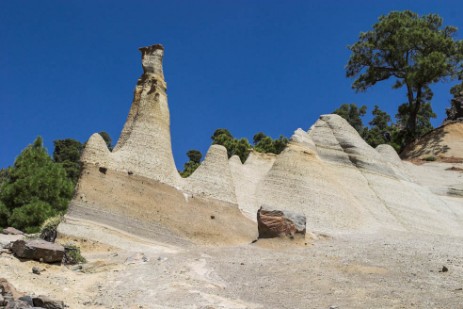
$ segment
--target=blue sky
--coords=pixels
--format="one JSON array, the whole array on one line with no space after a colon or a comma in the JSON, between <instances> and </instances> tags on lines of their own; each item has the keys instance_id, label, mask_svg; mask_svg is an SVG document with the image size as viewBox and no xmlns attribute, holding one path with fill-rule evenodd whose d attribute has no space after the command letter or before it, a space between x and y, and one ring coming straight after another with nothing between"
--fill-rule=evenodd
<instances>
[{"instance_id":1,"label":"blue sky","mask_svg":"<svg viewBox=\"0 0 463 309\"><path fill-rule=\"evenodd\" d=\"M204 155L210 144L210 137L216 128L228 128L235 137L251 138L258 130L277 138L281 134L289 136L298 128L308 129L321 114L330 113L343 102L369 106L369 113L375 104L394 115L399 104L405 102L404 90L392 90L390 81L380 84L359 95L351 89L352 80L346 78L344 68L349 56L347 45L354 43L361 31L368 31L380 16L394 10L410 9L420 14L436 13L442 16L445 24L460 27L457 38L461 39L463 31L463 1L385 1L275 1L271 0L149 1L15 1L0 1L0 167L11 165L18 154L40 134L49 152L53 151L53 139L73 138L85 142L93 132L107 131L116 142L129 110L136 81L142 72L138 47L159 43L165 46L164 71L168 87L173 150L176 163L180 169L187 158L185 154L189 149L199 149ZM435 126L441 124L450 100L449 89L456 81L434 86L433 108L439 117L433 121Z\"/></svg>"}]
</instances>

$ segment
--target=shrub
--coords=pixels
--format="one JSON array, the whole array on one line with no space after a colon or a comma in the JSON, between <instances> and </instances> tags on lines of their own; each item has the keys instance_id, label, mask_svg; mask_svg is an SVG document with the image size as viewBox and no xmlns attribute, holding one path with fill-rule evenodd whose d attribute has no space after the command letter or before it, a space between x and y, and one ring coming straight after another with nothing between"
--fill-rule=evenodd
<instances>
[{"instance_id":1,"label":"shrub","mask_svg":"<svg viewBox=\"0 0 463 309\"><path fill-rule=\"evenodd\" d=\"M262 131L258 133L253 136L254 148L257 152L265 153L269 153L280 154L286 147L288 143L289 142L287 138L281 135L280 136L279 138L274 140L270 137L265 135Z\"/></svg>"},{"instance_id":2,"label":"shrub","mask_svg":"<svg viewBox=\"0 0 463 309\"><path fill-rule=\"evenodd\" d=\"M57 234L57 228L59 224L63 221L64 217L62 215L58 215L56 216L48 218L43 224L42 224L40 232L40 238L50 242L54 242L56 240Z\"/></svg>"},{"instance_id":3,"label":"shrub","mask_svg":"<svg viewBox=\"0 0 463 309\"><path fill-rule=\"evenodd\" d=\"M65 211L69 201L72 197L74 189L74 184L67 178L66 173L62 165L54 162L49 156L42 143L42 139L38 137L33 144L24 149L15 161L14 165L8 169L8 175L1 185L0 194L0 199L8 211L2 208L0 217L9 216L7 223L16 228L29 232L37 232L40 228L41 224L49 217Z\"/></svg>"},{"instance_id":4,"label":"shrub","mask_svg":"<svg viewBox=\"0 0 463 309\"><path fill-rule=\"evenodd\" d=\"M27 233L34 233L39 231L42 223L49 217L54 215L55 213L52 208L48 203L38 200L37 200L30 203L20 207L16 208L12 211L11 215L8 219L8 224Z\"/></svg>"},{"instance_id":5,"label":"shrub","mask_svg":"<svg viewBox=\"0 0 463 309\"><path fill-rule=\"evenodd\" d=\"M10 215L10 211L9 210L5 205L4 203L0 201L0 227L7 227L8 223L8 219Z\"/></svg>"},{"instance_id":6,"label":"shrub","mask_svg":"<svg viewBox=\"0 0 463 309\"><path fill-rule=\"evenodd\" d=\"M64 245L65 250L64 263L65 264L74 264L85 263L87 262L85 258L81 255L80 248L76 245L70 243Z\"/></svg>"},{"instance_id":7,"label":"shrub","mask_svg":"<svg viewBox=\"0 0 463 309\"><path fill-rule=\"evenodd\" d=\"M238 155L243 164L246 160L252 147L251 146L246 138L237 139L232 136L230 132L226 129L221 128L217 129L211 137L212 141L212 144L216 144L224 146L227 150L228 158L234 155Z\"/></svg>"},{"instance_id":8,"label":"shrub","mask_svg":"<svg viewBox=\"0 0 463 309\"><path fill-rule=\"evenodd\" d=\"M436 161L437 158L436 157L431 155L431 156L424 157L423 160L428 161Z\"/></svg>"}]
</instances>

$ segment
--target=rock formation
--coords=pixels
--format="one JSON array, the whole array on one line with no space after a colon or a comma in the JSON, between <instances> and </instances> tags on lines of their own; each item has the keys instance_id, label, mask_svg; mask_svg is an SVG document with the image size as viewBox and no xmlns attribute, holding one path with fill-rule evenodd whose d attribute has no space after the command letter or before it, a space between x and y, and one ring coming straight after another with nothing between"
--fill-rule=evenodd
<instances>
[{"instance_id":1,"label":"rock formation","mask_svg":"<svg viewBox=\"0 0 463 309\"><path fill-rule=\"evenodd\" d=\"M257 219L259 235L259 238L269 238L286 236L287 237L294 238L298 234L304 237L306 233L306 216L287 211L275 210L262 207L257 211Z\"/></svg>"},{"instance_id":2,"label":"rock formation","mask_svg":"<svg viewBox=\"0 0 463 309\"><path fill-rule=\"evenodd\" d=\"M79 181L76 197L71 204L69 215L96 221L148 237L161 237L166 230L182 238L199 239L207 242L216 241L237 242L255 239L256 225L241 215L256 221L256 214L261 205L306 215L308 229L315 232L342 233L355 231L372 232L381 229L462 235L463 212L459 210L460 202L454 193L450 198L448 186L437 187L426 180L424 167L416 167L402 161L390 146L382 145L373 150L346 121L337 115L324 115L307 131L297 129L287 147L279 156L252 152L244 164L235 156L229 159L224 146L212 145L201 165L188 179L181 178L176 170L171 148L169 112L162 66L163 48L159 45L141 48L142 56L143 74L138 81L129 114L114 151L109 153L101 136L95 134L90 137L81 159L84 164L84 170ZM459 185L462 181L456 176L447 177L449 186Z\"/></svg>"},{"instance_id":3,"label":"rock formation","mask_svg":"<svg viewBox=\"0 0 463 309\"><path fill-rule=\"evenodd\" d=\"M45 241L40 239L27 241L23 240L19 240L15 241L12 245L11 250L17 257L25 259L30 259L40 261L47 263L54 263L62 261L65 253L64 247L58 244Z\"/></svg>"},{"instance_id":4,"label":"rock formation","mask_svg":"<svg viewBox=\"0 0 463 309\"><path fill-rule=\"evenodd\" d=\"M422 159L431 160L452 159L463 161L463 121L446 121L443 125L426 134L407 146L401 154L402 159Z\"/></svg>"},{"instance_id":5,"label":"rock formation","mask_svg":"<svg viewBox=\"0 0 463 309\"><path fill-rule=\"evenodd\" d=\"M138 49L142 52L142 60L143 74L138 80L134 93L134 97L127 120L123 128L119 139L112 153L109 152L100 136L94 135L90 138L84 151L82 161L100 165L117 171L128 172L154 179L178 187L180 177L175 166L172 153L170 131L170 117L166 93L167 85L164 79L162 64L164 49L162 45L158 44Z\"/></svg>"}]
</instances>

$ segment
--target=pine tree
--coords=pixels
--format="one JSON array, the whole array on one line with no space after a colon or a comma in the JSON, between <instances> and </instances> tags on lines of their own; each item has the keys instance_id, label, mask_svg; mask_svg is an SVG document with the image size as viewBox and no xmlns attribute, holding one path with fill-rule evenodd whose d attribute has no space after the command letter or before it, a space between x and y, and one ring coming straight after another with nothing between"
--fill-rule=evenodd
<instances>
[{"instance_id":1,"label":"pine tree","mask_svg":"<svg viewBox=\"0 0 463 309\"><path fill-rule=\"evenodd\" d=\"M14 164L9 170L9 177L3 183L0 192L0 199L5 207L0 206L0 222L2 217L2 213L8 212L8 224L16 228L25 230L27 232L37 231L44 220L49 217L65 211L73 193L74 185L67 177L64 168L59 164L54 163L43 146L42 138L38 137L33 144L28 146L17 158Z\"/></svg>"}]
</instances>

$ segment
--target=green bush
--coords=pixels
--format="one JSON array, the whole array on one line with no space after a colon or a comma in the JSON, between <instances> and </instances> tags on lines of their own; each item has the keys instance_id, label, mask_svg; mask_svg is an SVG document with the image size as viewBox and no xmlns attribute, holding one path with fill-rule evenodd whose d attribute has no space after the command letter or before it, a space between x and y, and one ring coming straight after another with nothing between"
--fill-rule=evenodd
<instances>
[{"instance_id":1,"label":"green bush","mask_svg":"<svg viewBox=\"0 0 463 309\"><path fill-rule=\"evenodd\" d=\"M76 140L68 138L69 139L57 140L54 141L54 147L53 158L54 162L61 164L65 170L68 178L73 181L74 185L77 182L80 175L81 169L80 157L83 149L83 144Z\"/></svg>"},{"instance_id":2,"label":"green bush","mask_svg":"<svg viewBox=\"0 0 463 309\"><path fill-rule=\"evenodd\" d=\"M61 215L56 215L58 216L51 217L45 220L45 221L42 225L40 231L40 238L50 242L54 242L57 236L57 228L59 224L63 221L64 217Z\"/></svg>"},{"instance_id":3,"label":"green bush","mask_svg":"<svg viewBox=\"0 0 463 309\"><path fill-rule=\"evenodd\" d=\"M51 216L55 215L56 213L48 203L41 201L37 200L30 203L20 207L16 208L12 211L11 215L8 219L8 224L14 227L27 233L34 233L39 231L41 225L45 220Z\"/></svg>"},{"instance_id":4,"label":"green bush","mask_svg":"<svg viewBox=\"0 0 463 309\"><path fill-rule=\"evenodd\" d=\"M436 161L437 158L436 157L431 155L431 156L424 157L423 160L428 161Z\"/></svg>"},{"instance_id":5,"label":"green bush","mask_svg":"<svg viewBox=\"0 0 463 309\"><path fill-rule=\"evenodd\" d=\"M42 143L42 139L38 137L33 144L24 149L15 161L14 165L8 169L8 176L3 180L0 190L0 199L5 207L1 206L0 223L4 224L4 217L8 216L7 224L27 232L34 232L38 231L42 223L49 217L65 211L74 191L74 184L67 177L66 172L61 164L55 163L49 156Z\"/></svg>"},{"instance_id":6,"label":"green bush","mask_svg":"<svg viewBox=\"0 0 463 309\"><path fill-rule=\"evenodd\" d=\"M0 201L0 227L7 227L8 223L8 219L10 216L10 212L8 208L6 207L4 203Z\"/></svg>"},{"instance_id":7,"label":"green bush","mask_svg":"<svg viewBox=\"0 0 463 309\"><path fill-rule=\"evenodd\" d=\"M234 155L238 155L242 163L244 163L249 155L250 151L252 148L247 139L245 138L238 139L234 138L228 130L223 128L219 128L221 129L217 129L211 137L212 141L212 144L216 144L224 146L227 150L228 158Z\"/></svg>"},{"instance_id":8,"label":"green bush","mask_svg":"<svg viewBox=\"0 0 463 309\"><path fill-rule=\"evenodd\" d=\"M280 154L286 147L288 143L289 142L287 138L281 135L280 136L279 138L274 140L270 137L265 135L263 132L258 132L260 133L255 134L253 138L254 148L257 152L265 153L269 153Z\"/></svg>"},{"instance_id":9,"label":"green bush","mask_svg":"<svg viewBox=\"0 0 463 309\"><path fill-rule=\"evenodd\" d=\"M189 161L184 164L184 170L181 172L179 172L182 177L185 178L190 176L200 165L200 161L202 157L202 155L200 151L196 150L190 150L186 153L187 157L188 155Z\"/></svg>"},{"instance_id":10,"label":"green bush","mask_svg":"<svg viewBox=\"0 0 463 309\"><path fill-rule=\"evenodd\" d=\"M80 249L77 245L71 244L65 244L64 246L65 250L65 254L64 261L65 264L74 264L85 263L87 262L85 258L81 254Z\"/></svg>"}]
</instances>

